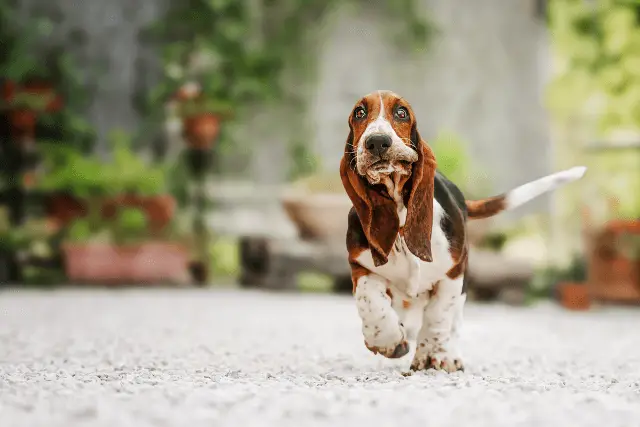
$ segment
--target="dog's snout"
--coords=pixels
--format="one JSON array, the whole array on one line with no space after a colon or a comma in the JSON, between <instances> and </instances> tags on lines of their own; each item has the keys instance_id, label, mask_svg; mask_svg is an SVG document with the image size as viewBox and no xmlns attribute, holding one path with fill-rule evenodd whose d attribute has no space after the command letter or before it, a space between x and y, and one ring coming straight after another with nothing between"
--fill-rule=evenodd
<instances>
[{"instance_id":1,"label":"dog's snout","mask_svg":"<svg viewBox=\"0 0 640 427\"><path fill-rule=\"evenodd\" d=\"M392 143L391 137L385 134L375 134L366 138L365 142L365 146L368 151L373 154L380 156L384 154L390 147Z\"/></svg>"}]
</instances>

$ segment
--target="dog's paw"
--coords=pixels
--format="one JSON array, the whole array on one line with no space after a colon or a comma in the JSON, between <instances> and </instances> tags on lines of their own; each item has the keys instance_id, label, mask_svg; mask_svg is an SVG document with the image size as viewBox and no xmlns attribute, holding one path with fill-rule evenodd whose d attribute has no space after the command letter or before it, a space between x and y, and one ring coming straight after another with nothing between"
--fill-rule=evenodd
<instances>
[{"instance_id":1,"label":"dog's paw","mask_svg":"<svg viewBox=\"0 0 640 427\"><path fill-rule=\"evenodd\" d=\"M409 352L410 348L409 344L405 339L394 347L385 347L371 346L365 342L365 346L374 354L380 354L385 357L393 359L398 358L404 357Z\"/></svg>"},{"instance_id":2,"label":"dog's paw","mask_svg":"<svg viewBox=\"0 0 640 427\"><path fill-rule=\"evenodd\" d=\"M456 354L441 349L438 351L417 351L415 356L411 365L411 370L415 371L431 369L442 370L448 373L459 371L464 371L464 365L460 356Z\"/></svg>"}]
</instances>

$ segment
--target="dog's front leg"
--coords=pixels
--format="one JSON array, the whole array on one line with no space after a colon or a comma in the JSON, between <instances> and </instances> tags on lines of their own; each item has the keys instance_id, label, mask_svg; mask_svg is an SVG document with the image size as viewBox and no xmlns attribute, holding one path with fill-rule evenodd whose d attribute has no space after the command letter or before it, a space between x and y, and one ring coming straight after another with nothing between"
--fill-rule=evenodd
<instances>
[{"instance_id":1,"label":"dog's front leg","mask_svg":"<svg viewBox=\"0 0 640 427\"><path fill-rule=\"evenodd\" d=\"M362 322L362 330L367 348L374 353L379 353L388 358L401 358L409 352L409 346L405 336L405 332L397 313L392 307L392 302L387 290L388 281L379 275L370 272L357 279L355 294L357 309Z\"/></svg>"},{"instance_id":2,"label":"dog's front leg","mask_svg":"<svg viewBox=\"0 0 640 427\"><path fill-rule=\"evenodd\" d=\"M444 279L437 284L432 296L424 311L423 324L418 336L416 352L411 366L411 370L420 370L432 368L452 372L464 369L459 344L459 337L462 324L462 314L463 306L466 300L466 294L462 294L463 276L455 279Z\"/></svg>"}]
</instances>

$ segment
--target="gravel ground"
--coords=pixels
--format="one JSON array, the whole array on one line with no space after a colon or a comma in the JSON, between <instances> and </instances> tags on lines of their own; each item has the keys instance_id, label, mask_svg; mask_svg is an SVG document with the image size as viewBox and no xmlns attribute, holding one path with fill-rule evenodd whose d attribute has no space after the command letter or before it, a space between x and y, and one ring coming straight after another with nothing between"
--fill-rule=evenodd
<instances>
[{"instance_id":1,"label":"gravel ground","mask_svg":"<svg viewBox=\"0 0 640 427\"><path fill-rule=\"evenodd\" d=\"M393 362L371 354L364 348L354 304L349 296L266 294L250 291L165 290L7 291L0 293L0 423L1 427L148 426L276 426L280 427L385 425L476 426L640 426L640 310L605 308L586 313L569 313L547 304L529 308L512 308L496 305L467 305L464 337L467 371L450 375L432 371L404 377L411 355Z\"/></svg>"}]
</instances>

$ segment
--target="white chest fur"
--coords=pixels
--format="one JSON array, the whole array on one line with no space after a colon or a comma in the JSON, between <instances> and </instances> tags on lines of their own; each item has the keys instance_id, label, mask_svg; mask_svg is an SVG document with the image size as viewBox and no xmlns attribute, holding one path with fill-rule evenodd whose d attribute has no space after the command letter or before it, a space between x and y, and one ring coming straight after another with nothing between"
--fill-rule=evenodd
<instances>
[{"instance_id":1,"label":"white chest fur","mask_svg":"<svg viewBox=\"0 0 640 427\"><path fill-rule=\"evenodd\" d=\"M446 273L453 265L453 260L449 251L449 242L441 226L442 218L446 213L434 198L433 203L433 222L431 246L433 261L429 263L421 260L409 251L402 237L398 236L394 247L389 255L388 262L384 265L375 267L370 250L363 251L357 259L358 263L378 275L391 282L395 288L405 293L410 297L414 297L432 289L433 285L446 277Z\"/></svg>"}]
</instances>

